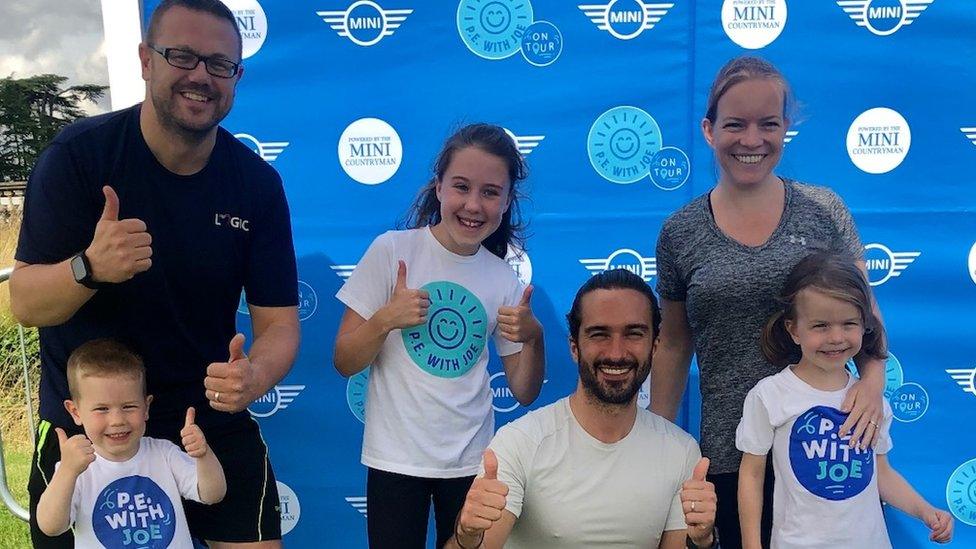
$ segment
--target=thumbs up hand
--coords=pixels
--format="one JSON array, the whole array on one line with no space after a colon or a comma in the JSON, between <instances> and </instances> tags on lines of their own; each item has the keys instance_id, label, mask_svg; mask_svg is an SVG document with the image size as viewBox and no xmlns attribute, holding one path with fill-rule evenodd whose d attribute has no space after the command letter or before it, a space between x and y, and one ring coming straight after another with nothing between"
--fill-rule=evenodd
<instances>
[{"instance_id":1,"label":"thumbs up hand","mask_svg":"<svg viewBox=\"0 0 976 549\"><path fill-rule=\"evenodd\" d=\"M507 485L497 479L498 463L497 458L491 449L487 449L484 454L483 462L484 466L484 474L474 480L468 492L459 517L456 535L464 540L464 546L471 547L479 545L485 531L501 518L506 504L506 497L509 490Z\"/></svg>"},{"instance_id":2,"label":"thumbs up hand","mask_svg":"<svg viewBox=\"0 0 976 549\"><path fill-rule=\"evenodd\" d=\"M119 199L112 187L107 185L102 188L105 199L105 204L100 218L96 225L93 240L85 252L91 267L91 273L94 281L116 283L123 282L150 268L152 263L151 237L144 221L135 218L119 220Z\"/></svg>"},{"instance_id":3,"label":"thumbs up hand","mask_svg":"<svg viewBox=\"0 0 976 549\"><path fill-rule=\"evenodd\" d=\"M680 492L680 498L688 530L688 535L697 546L704 547L711 545L717 505L717 498L714 485L706 480L707 471L710 463L708 458L701 458L694 468L691 478L685 481Z\"/></svg>"},{"instance_id":4,"label":"thumbs up hand","mask_svg":"<svg viewBox=\"0 0 976 549\"><path fill-rule=\"evenodd\" d=\"M191 407L187 409L185 424L180 433L182 444L187 454L194 458L201 458L207 455L209 448L204 435L199 426L195 424L195 409Z\"/></svg>"},{"instance_id":5,"label":"thumbs up hand","mask_svg":"<svg viewBox=\"0 0 976 549\"><path fill-rule=\"evenodd\" d=\"M61 428L55 428L58 438L61 456L61 463L60 468L72 474L76 477L85 471L95 459L94 447L89 439L83 434L75 435L69 438Z\"/></svg>"},{"instance_id":6,"label":"thumbs up hand","mask_svg":"<svg viewBox=\"0 0 976 549\"><path fill-rule=\"evenodd\" d=\"M531 296L535 287L530 285L525 288L518 304L513 307L499 306L497 319L499 331L503 337L509 341L523 343L540 337L542 333L541 325L534 315L531 306Z\"/></svg>"},{"instance_id":7,"label":"thumbs up hand","mask_svg":"<svg viewBox=\"0 0 976 549\"><path fill-rule=\"evenodd\" d=\"M428 309L430 305L429 293L425 290L408 288L406 283L407 275L407 266L403 260L399 260L395 285L389 302L377 312L384 328L388 332L394 329L401 329L416 326L426 322Z\"/></svg>"},{"instance_id":8,"label":"thumbs up hand","mask_svg":"<svg viewBox=\"0 0 976 549\"><path fill-rule=\"evenodd\" d=\"M207 369L207 375L204 380L205 394L211 407L217 410L232 413L242 411L255 399L263 394L258 385L258 380L253 366L244 352L245 336L239 332L231 340L228 347L229 353L228 362L219 362L211 363Z\"/></svg>"}]
</instances>

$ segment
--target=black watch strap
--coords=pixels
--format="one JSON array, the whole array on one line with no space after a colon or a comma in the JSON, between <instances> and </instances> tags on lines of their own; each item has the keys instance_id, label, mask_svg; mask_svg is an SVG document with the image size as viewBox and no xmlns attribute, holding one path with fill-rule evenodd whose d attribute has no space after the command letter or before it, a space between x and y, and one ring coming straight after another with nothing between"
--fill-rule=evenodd
<instances>
[{"instance_id":1,"label":"black watch strap","mask_svg":"<svg viewBox=\"0 0 976 549\"><path fill-rule=\"evenodd\" d=\"M91 264L83 250L71 259L71 268L73 276L76 282L88 288L97 290L103 288L105 284L97 282L92 278L92 273Z\"/></svg>"}]
</instances>

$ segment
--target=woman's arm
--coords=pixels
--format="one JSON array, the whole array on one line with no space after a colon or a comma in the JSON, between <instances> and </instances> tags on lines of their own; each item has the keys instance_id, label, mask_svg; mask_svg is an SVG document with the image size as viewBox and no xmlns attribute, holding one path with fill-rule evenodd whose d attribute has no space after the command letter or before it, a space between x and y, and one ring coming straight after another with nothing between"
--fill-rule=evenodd
<instances>
[{"instance_id":1,"label":"woman's arm","mask_svg":"<svg viewBox=\"0 0 976 549\"><path fill-rule=\"evenodd\" d=\"M655 413L672 421L676 418L678 408L684 393L693 352L690 328L688 322L685 303L661 299L662 319L658 345L653 357L651 380L651 399L650 410Z\"/></svg>"}]
</instances>

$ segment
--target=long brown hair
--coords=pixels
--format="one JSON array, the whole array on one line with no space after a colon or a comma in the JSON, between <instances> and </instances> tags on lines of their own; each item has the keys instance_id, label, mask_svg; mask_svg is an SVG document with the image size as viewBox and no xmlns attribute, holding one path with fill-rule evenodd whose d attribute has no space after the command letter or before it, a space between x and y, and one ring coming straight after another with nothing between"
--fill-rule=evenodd
<instances>
[{"instance_id":1,"label":"long brown hair","mask_svg":"<svg viewBox=\"0 0 976 549\"><path fill-rule=\"evenodd\" d=\"M495 255L505 259L509 245L525 250L524 236L525 224L521 216L519 201L522 197L518 183L527 178L527 166L512 137L501 127L489 124L480 123L464 126L447 139L434 164L433 177L420 191L414 203L407 214L404 223L407 228L418 228L439 223L441 219L440 209L441 204L436 195L436 185L442 179L456 152L473 146L506 162L510 184L509 193L510 206L502 217L499 227L482 242L483 246Z\"/></svg>"},{"instance_id":2,"label":"long brown hair","mask_svg":"<svg viewBox=\"0 0 976 549\"><path fill-rule=\"evenodd\" d=\"M852 304L860 310L864 331L861 349L857 356L881 359L887 358L886 338L883 326L873 311L871 293L864 275L851 257L818 251L802 259L790 273L778 298L781 308L766 321L761 337L761 346L764 357L772 364L781 367L798 362L801 356L801 349L793 340L786 328L786 320L796 322L796 299L799 292L807 288L812 288L829 296Z\"/></svg>"}]
</instances>

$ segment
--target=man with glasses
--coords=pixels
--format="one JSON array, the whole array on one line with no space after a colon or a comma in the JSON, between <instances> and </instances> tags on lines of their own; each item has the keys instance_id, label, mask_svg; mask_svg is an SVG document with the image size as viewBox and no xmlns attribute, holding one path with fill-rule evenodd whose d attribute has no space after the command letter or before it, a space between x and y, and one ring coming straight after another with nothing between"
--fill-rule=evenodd
<instances>
[{"instance_id":1,"label":"man with glasses","mask_svg":"<svg viewBox=\"0 0 976 549\"><path fill-rule=\"evenodd\" d=\"M288 210L281 181L274 170L219 125L232 107L236 85L243 73L241 39L233 14L218 0L163 0L152 15L145 42L138 47L147 98L138 106L84 120L65 128L40 157L28 183L24 218L11 283L11 307L21 323L40 327L41 362L40 413L42 417L29 485L32 514L61 454L52 426L80 434L61 403L69 398L65 372L66 357L83 342L100 337L115 337L130 344L146 361L148 391L154 395L146 435L181 443L179 434L190 406L227 475L226 499L214 506L184 503L191 534L215 547L280 547L280 521L276 483L257 424L249 417L246 406L269 391L289 370L298 347L297 276ZM246 355L243 335L235 335L236 310L243 290L246 296L254 338ZM34 547L72 547L71 532L56 538L43 536L32 519L31 531ZM106 544L121 547L126 541L121 537ZM170 527L162 519L155 531Z\"/></svg>"}]
</instances>

